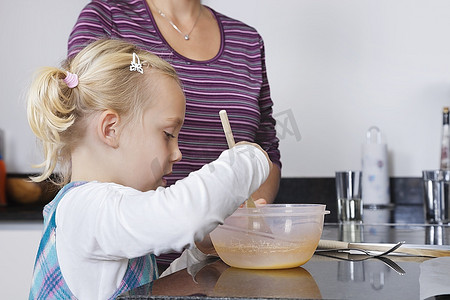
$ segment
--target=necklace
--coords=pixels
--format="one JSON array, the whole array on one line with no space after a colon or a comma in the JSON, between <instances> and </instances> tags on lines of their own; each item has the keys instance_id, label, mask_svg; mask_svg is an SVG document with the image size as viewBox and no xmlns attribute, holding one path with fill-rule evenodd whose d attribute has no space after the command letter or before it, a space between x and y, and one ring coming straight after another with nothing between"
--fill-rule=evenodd
<instances>
[{"instance_id":1,"label":"necklace","mask_svg":"<svg viewBox=\"0 0 450 300\"><path fill-rule=\"evenodd\" d=\"M200 6L199 14L198 14L197 18L194 23L194 24L191 29L187 34L183 33L173 22L173 21L168 18L164 12L163 12L158 8L154 5L158 12L163 18L167 20L170 25L180 34L183 36L186 41L188 41L192 32L194 29L199 19L202 12L202 7Z\"/></svg>"}]
</instances>

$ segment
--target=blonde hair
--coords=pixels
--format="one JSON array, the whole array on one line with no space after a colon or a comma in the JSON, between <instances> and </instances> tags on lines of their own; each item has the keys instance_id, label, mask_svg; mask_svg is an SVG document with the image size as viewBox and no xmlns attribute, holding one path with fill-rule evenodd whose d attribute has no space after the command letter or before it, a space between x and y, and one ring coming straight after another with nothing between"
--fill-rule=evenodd
<instances>
[{"instance_id":1,"label":"blonde hair","mask_svg":"<svg viewBox=\"0 0 450 300\"><path fill-rule=\"evenodd\" d=\"M104 39L93 42L71 59L66 60L63 64L64 70L52 67L42 68L36 75L29 90L27 106L28 121L32 130L42 144L44 159L42 163L34 167L43 168L42 174L31 179L38 182L48 179L55 171L56 166L60 166L60 173L55 180L51 179L55 183L61 185L69 183L71 174L71 151L78 141L84 135L86 127L86 119L94 113L110 109L117 112L125 122L142 116L143 109L151 95L151 86L153 82L145 73L151 70L171 77L179 83L175 70L167 62L152 54L124 41L109 39ZM137 54L143 67L144 75L136 71L130 71L130 65L133 58L133 52ZM68 72L78 75L78 85L70 89L63 80Z\"/></svg>"}]
</instances>

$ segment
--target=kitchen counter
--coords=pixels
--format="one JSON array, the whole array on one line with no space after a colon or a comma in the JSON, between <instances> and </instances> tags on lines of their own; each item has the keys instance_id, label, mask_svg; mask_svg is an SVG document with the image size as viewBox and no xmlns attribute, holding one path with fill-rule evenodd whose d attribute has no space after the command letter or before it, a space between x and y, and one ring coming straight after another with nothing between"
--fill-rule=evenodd
<instances>
[{"instance_id":1,"label":"kitchen counter","mask_svg":"<svg viewBox=\"0 0 450 300\"><path fill-rule=\"evenodd\" d=\"M18 222L25 221L25 222L32 221L43 221L43 212L44 204L35 204L31 205L16 205L0 206L0 221L14 221Z\"/></svg>"},{"instance_id":2,"label":"kitchen counter","mask_svg":"<svg viewBox=\"0 0 450 300\"><path fill-rule=\"evenodd\" d=\"M248 270L229 267L219 259L213 259L197 272L195 267L190 269L191 274L195 273L195 277L191 276L186 269L157 280L152 284L145 285L120 296L119 299L248 299L254 298L265 299L278 298L317 299L424 299L436 293L450 293L450 257L434 259L423 257L388 256L388 260L375 258L362 261L352 261L348 259L361 259L362 255L346 254L337 258L315 255L303 267L281 270ZM325 224L321 239L351 241L349 242L392 243L404 241L408 244L418 244L437 245L450 251L450 227L419 224L408 224L369 223L363 224L348 224L342 225L334 223ZM439 261L438 268L432 265Z\"/></svg>"}]
</instances>

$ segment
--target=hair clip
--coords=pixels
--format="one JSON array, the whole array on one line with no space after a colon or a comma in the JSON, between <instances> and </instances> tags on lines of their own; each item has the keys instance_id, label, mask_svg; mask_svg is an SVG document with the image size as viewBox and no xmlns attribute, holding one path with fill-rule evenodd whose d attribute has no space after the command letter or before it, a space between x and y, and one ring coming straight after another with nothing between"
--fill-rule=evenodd
<instances>
[{"instance_id":1,"label":"hair clip","mask_svg":"<svg viewBox=\"0 0 450 300\"><path fill-rule=\"evenodd\" d=\"M143 70L142 65L139 58L136 53L133 53L133 60L130 65L130 71L136 71L142 74L143 74ZM136 61L137 59L137 63Z\"/></svg>"},{"instance_id":2,"label":"hair clip","mask_svg":"<svg viewBox=\"0 0 450 300\"><path fill-rule=\"evenodd\" d=\"M67 85L70 88L75 88L78 84L79 83L77 74L74 74L67 71L66 77L63 80Z\"/></svg>"}]
</instances>

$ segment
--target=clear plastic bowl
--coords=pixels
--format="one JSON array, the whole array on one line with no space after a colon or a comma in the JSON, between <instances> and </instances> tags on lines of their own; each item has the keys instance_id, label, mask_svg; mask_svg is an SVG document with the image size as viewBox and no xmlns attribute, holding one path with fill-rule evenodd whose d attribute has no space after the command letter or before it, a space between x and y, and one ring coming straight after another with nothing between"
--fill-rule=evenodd
<instances>
[{"instance_id":1,"label":"clear plastic bowl","mask_svg":"<svg viewBox=\"0 0 450 300\"><path fill-rule=\"evenodd\" d=\"M325 205L315 204L268 204L254 208L240 208L225 220L224 224L217 227L210 235L215 248L221 259L227 264L233 267L249 269L281 269L297 267L303 265L312 257L320 239L323 229L324 215L330 212L325 210Z\"/></svg>"}]
</instances>

